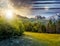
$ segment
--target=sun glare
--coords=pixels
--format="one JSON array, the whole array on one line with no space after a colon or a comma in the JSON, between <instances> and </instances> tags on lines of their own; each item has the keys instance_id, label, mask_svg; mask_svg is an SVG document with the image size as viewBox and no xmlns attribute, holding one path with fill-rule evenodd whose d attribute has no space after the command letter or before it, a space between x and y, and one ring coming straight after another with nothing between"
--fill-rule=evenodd
<instances>
[{"instance_id":1,"label":"sun glare","mask_svg":"<svg viewBox=\"0 0 60 46\"><path fill-rule=\"evenodd\" d=\"M13 17L13 11L9 9L5 11L5 15L6 19L12 19Z\"/></svg>"}]
</instances>

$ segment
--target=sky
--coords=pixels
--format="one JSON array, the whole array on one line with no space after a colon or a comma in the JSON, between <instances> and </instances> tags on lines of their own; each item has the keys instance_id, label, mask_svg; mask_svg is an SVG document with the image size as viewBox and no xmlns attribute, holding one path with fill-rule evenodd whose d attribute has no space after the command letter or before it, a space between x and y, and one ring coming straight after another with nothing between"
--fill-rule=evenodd
<instances>
[{"instance_id":1,"label":"sky","mask_svg":"<svg viewBox=\"0 0 60 46\"><path fill-rule=\"evenodd\" d=\"M60 13L60 0L0 0L0 9L5 9L10 8L15 9L13 10L18 11L16 13L21 15L24 16L33 17L39 15L47 17L54 15L53 16L57 14L58 13ZM0 10L0 11L1 11L2 10Z\"/></svg>"},{"instance_id":2,"label":"sky","mask_svg":"<svg viewBox=\"0 0 60 46\"><path fill-rule=\"evenodd\" d=\"M60 1L58 0L34 0L32 6L33 6L32 9L32 13L33 15L37 15L46 16L47 17L57 15L55 14L60 13Z\"/></svg>"}]
</instances>

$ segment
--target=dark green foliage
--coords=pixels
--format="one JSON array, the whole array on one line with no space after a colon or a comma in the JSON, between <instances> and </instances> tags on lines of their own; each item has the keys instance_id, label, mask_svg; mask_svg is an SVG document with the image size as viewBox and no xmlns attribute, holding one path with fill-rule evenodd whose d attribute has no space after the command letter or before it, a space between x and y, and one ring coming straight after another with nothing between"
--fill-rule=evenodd
<instances>
[{"instance_id":1,"label":"dark green foliage","mask_svg":"<svg viewBox=\"0 0 60 46\"><path fill-rule=\"evenodd\" d=\"M49 33L60 33L60 25L59 21L55 22L52 22L50 19L49 22L46 27L46 32Z\"/></svg>"},{"instance_id":2,"label":"dark green foliage","mask_svg":"<svg viewBox=\"0 0 60 46\"><path fill-rule=\"evenodd\" d=\"M42 25L41 28L42 32L46 33L44 32L46 32L46 28L45 25Z\"/></svg>"},{"instance_id":3,"label":"dark green foliage","mask_svg":"<svg viewBox=\"0 0 60 46\"><path fill-rule=\"evenodd\" d=\"M41 25L43 24L36 22L38 23L34 22L35 23L30 22L26 22L25 24L24 22L25 29L26 31L35 32L45 32L46 30L46 29L45 25Z\"/></svg>"},{"instance_id":4,"label":"dark green foliage","mask_svg":"<svg viewBox=\"0 0 60 46\"><path fill-rule=\"evenodd\" d=\"M0 20L0 38L7 38L15 36L19 36L23 34L24 30L24 26L21 21L14 21L10 23L11 22L6 22L5 20L1 19Z\"/></svg>"},{"instance_id":5,"label":"dark green foliage","mask_svg":"<svg viewBox=\"0 0 60 46\"><path fill-rule=\"evenodd\" d=\"M58 20L56 26L56 32L59 33L60 33L60 20Z\"/></svg>"},{"instance_id":6,"label":"dark green foliage","mask_svg":"<svg viewBox=\"0 0 60 46\"><path fill-rule=\"evenodd\" d=\"M45 33L60 33L60 21L53 22L52 20L49 20L47 24L43 24L42 22L34 22L26 21L28 22L24 23L25 29L26 31L37 32L42 33L40 32Z\"/></svg>"}]
</instances>

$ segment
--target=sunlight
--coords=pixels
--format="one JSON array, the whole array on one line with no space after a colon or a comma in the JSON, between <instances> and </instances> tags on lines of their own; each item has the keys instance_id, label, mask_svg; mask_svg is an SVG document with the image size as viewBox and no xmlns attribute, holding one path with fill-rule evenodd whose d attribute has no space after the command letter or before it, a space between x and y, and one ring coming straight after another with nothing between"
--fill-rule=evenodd
<instances>
[{"instance_id":1,"label":"sunlight","mask_svg":"<svg viewBox=\"0 0 60 46\"><path fill-rule=\"evenodd\" d=\"M13 17L13 11L9 9L5 11L5 15L6 19L12 19Z\"/></svg>"}]
</instances>

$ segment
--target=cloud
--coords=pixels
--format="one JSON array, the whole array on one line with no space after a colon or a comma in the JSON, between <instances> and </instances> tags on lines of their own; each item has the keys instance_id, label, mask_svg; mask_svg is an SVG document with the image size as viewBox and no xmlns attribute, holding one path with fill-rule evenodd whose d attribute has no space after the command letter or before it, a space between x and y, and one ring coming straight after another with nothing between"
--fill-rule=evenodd
<instances>
[{"instance_id":1,"label":"cloud","mask_svg":"<svg viewBox=\"0 0 60 46\"><path fill-rule=\"evenodd\" d=\"M17 12L16 13L21 15L24 16L29 16L27 15L31 14L31 9L32 5L31 7L32 3L31 5L31 0L10 0L10 4L11 4L13 8L15 8Z\"/></svg>"},{"instance_id":2,"label":"cloud","mask_svg":"<svg viewBox=\"0 0 60 46\"><path fill-rule=\"evenodd\" d=\"M23 7L30 7L31 5L31 0L10 0L14 7L18 8Z\"/></svg>"},{"instance_id":3,"label":"cloud","mask_svg":"<svg viewBox=\"0 0 60 46\"><path fill-rule=\"evenodd\" d=\"M0 0L0 8L6 8L8 5L8 0Z\"/></svg>"}]
</instances>

